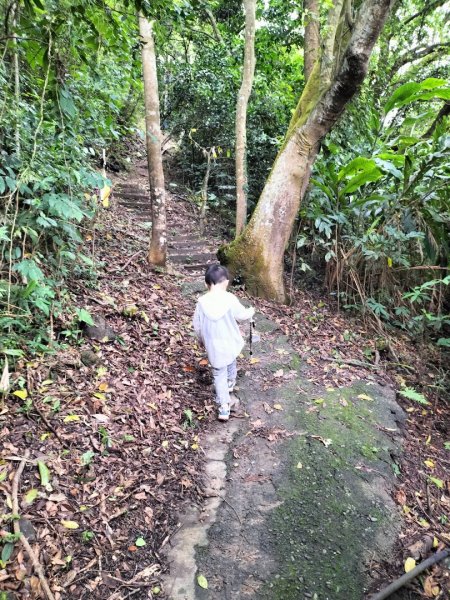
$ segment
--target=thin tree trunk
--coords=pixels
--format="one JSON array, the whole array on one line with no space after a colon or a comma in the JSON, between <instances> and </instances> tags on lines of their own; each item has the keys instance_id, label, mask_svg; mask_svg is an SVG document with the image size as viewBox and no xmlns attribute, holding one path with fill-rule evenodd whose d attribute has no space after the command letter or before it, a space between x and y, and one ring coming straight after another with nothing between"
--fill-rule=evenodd
<instances>
[{"instance_id":1,"label":"thin tree trunk","mask_svg":"<svg viewBox=\"0 0 450 600\"><path fill-rule=\"evenodd\" d=\"M247 110L249 98L252 90L256 60L255 53L255 22L256 0L244 0L244 5L246 18L245 25L245 40L244 59L242 81L237 100L236 115L236 147L235 151L236 157L236 238L240 235L245 226L247 218L247 202L248 182L246 158L247 146Z\"/></svg>"},{"instance_id":2,"label":"thin tree trunk","mask_svg":"<svg viewBox=\"0 0 450 600\"><path fill-rule=\"evenodd\" d=\"M160 115L157 70L155 49L153 36L152 25L142 13L139 13L139 29L143 44L142 49L142 57L144 88L146 135L147 156L149 172L150 194L152 214L152 229L148 260L152 265L165 266L167 247L166 222L165 193L164 176L161 151L161 140Z\"/></svg>"},{"instance_id":3,"label":"thin tree trunk","mask_svg":"<svg viewBox=\"0 0 450 600\"><path fill-rule=\"evenodd\" d=\"M207 160L207 164L205 174L203 180L201 194L200 222L200 234L203 235L205 231L206 221L206 214L208 194L208 187L211 170L211 156L214 151L214 148L208 150L204 150L204 154Z\"/></svg>"},{"instance_id":4,"label":"thin tree trunk","mask_svg":"<svg viewBox=\"0 0 450 600\"><path fill-rule=\"evenodd\" d=\"M305 0L304 7L306 12L305 21L304 52L304 72L305 82L307 81L313 69L315 63L319 56L320 44L319 17L319 0Z\"/></svg>"},{"instance_id":5,"label":"thin tree trunk","mask_svg":"<svg viewBox=\"0 0 450 600\"><path fill-rule=\"evenodd\" d=\"M14 71L15 93L15 100L16 106L15 117L16 121L15 126L15 139L16 153L19 158L21 154L20 123L19 113L20 107L20 72L18 48L17 35L16 30L19 17L19 2L17 1L14 6L13 11L13 59Z\"/></svg>"},{"instance_id":6,"label":"thin tree trunk","mask_svg":"<svg viewBox=\"0 0 450 600\"><path fill-rule=\"evenodd\" d=\"M232 273L242 275L249 289L258 295L281 302L286 300L283 278L283 264L284 254L300 204L310 179L311 168L317 155L320 141L332 128L343 112L347 103L356 93L366 74L370 55L394 0L366 0L361 7L348 45L338 69L328 61L331 51L331 39L323 44L325 57L316 62L292 119L283 145L280 150L252 217L242 236L219 253L220 258L229 264ZM345 6L337 0L335 4L341 4L341 15L335 14L334 31L329 29L335 47L337 29L345 16ZM328 86L326 83L327 77L338 70Z\"/></svg>"}]
</instances>

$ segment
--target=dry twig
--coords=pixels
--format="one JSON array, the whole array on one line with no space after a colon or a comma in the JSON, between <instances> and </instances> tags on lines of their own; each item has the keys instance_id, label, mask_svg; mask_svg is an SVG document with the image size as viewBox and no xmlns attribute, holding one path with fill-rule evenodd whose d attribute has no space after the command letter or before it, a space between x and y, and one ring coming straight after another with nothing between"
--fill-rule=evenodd
<instances>
[{"instance_id":1,"label":"dry twig","mask_svg":"<svg viewBox=\"0 0 450 600\"><path fill-rule=\"evenodd\" d=\"M36 554L20 529L19 520L14 520L14 533L18 536L20 541L24 547L30 558L33 567L40 581L42 587L48 599L49 600L56 600L50 589L42 567ZM27 449L25 456L20 463L18 468L14 476L12 484L12 511L14 515L18 515L19 513L18 491L20 479L29 455L29 451Z\"/></svg>"}]
</instances>

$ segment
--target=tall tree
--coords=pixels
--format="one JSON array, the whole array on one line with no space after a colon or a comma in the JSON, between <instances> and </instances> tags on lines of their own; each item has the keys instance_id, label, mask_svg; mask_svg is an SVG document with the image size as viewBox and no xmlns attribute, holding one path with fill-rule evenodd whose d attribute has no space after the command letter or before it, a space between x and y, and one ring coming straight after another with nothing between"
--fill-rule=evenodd
<instances>
[{"instance_id":1,"label":"tall tree","mask_svg":"<svg viewBox=\"0 0 450 600\"><path fill-rule=\"evenodd\" d=\"M235 151L236 159L236 237L241 234L245 226L247 218L247 193L248 183L246 157L247 149L247 110L249 98L252 90L256 60L255 51L255 24L256 0L244 0L245 18L245 42L242 81L238 95L236 111L236 147Z\"/></svg>"},{"instance_id":2,"label":"tall tree","mask_svg":"<svg viewBox=\"0 0 450 600\"><path fill-rule=\"evenodd\" d=\"M305 82L309 77L313 69L315 63L319 55L320 45L319 16L319 0L305 0L304 4L305 20L304 54L304 68Z\"/></svg>"},{"instance_id":3,"label":"tall tree","mask_svg":"<svg viewBox=\"0 0 450 600\"><path fill-rule=\"evenodd\" d=\"M147 157L149 172L150 195L152 214L152 229L148 260L153 266L164 266L166 262L167 246L165 196L165 188L161 149L160 109L156 59L153 31L153 23L140 12L139 17L139 29L142 40L142 58L144 89Z\"/></svg>"},{"instance_id":4,"label":"tall tree","mask_svg":"<svg viewBox=\"0 0 450 600\"><path fill-rule=\"evenodd\" d=\"M328 13L321 53L316 62L297 105L283 143L250 221L242 235L220 253L221 259L227 262L234 273L241 273L252 293L281 302L286 300L283 278L283 262L284 254L300 204L309 181L312 166L318 154L320 142L331 129L343 112L347 103L355 95L366 74L369 58L394 0L365 0L358 13L358 18L354 24L349 23L349 8L347 0L335 0Z\"/></svg>"}]
</instances>

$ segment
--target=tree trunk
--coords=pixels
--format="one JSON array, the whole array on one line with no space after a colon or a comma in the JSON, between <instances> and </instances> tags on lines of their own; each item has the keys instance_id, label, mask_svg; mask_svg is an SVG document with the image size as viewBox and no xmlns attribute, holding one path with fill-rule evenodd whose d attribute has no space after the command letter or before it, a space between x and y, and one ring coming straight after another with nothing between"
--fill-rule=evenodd
<instances>
[{"instance_id":1,"label":"tree trunk","mask_svg":"<svg viewBox=\"0 0 450 600\"><path fill-rule=\"evenodd\" d=\"M205 174L203 180L201 192L200 222L200 234L204 235L205 231L206 221L206 214L208 195L208 187L211 170L211 156L214 152L214 148L203 151L205 157L207 161L207 164Z\"/></svg>"},{"instance_id":2,"label":"tree trunk","mask_svg":"<svg viewBox=\"0 0 450 600\"><path fill-rule=\"evenodd\" d=\"M250 291L260 296L280 302L286 301L283 277L283 261L285 249L302 199L309 181L312 166L317 155L320 141L332 128L344 110L347 103L356 93L366 74L369 58L392 4L392 0L366 0L360 9L358 18L354 25L353 32L342 59L337 66L330 63L330 51L335 57L341 42L336 33L345 18L346 8L343 2L336 1L329 14L335 12L328 26L328 36L332 36L333 44L329 38L324 42L322 57L315 64L292 119L283 145L279 152L251 220L242 235L227 247L221 249L218 257L229 265L232 273L241 275ZM340 14L335 13L338 3L341 7Z\"/></svg>"},{"instance_id":3,"label":"tree trunk","mask_svg":"<svg viewBox=\"0 0 450 600\"><path fill-rule=\"evenodd\" d=\"M256 0L244 0L245 16L245 42L244 57L242 81L237 100L236 115L236 147L235 151L236 157L236 238L243 232L247 218L247 198L248 184L246 159L247 143L247 127L246 127L248 103L252 88L253 83L256 59L255 54L255 22Z\"/></svg>"},{"instance_id":4,"label":"tree trunk","mask_svg":"<svg viewBox=\"0 0 450 600\"><path fill-rule=\"evenodd\" d=\"M150 193L152 216L152 229L148 260L154 266L164 266L166 262L167 241L166 226L165 191L163 165L162 166L160 115L156 58L152 27L152 23L150 23L141 12L139 18L139 29L143 44L142 49L142 57L144 88L146 135L147 156L149 172Z\"/></svg>"},{"instance_id":5,"label":"tree trunk","mask_svg":"<svg viewBox=\"0 0 450 600\"><path fill-rule=\"evenodd\" d=\"M307 81L312 72L315 63L319 56L320 44L319 21L319 0L305 0L304 4L304 8L306 12L305 19L304 53L304 73L305 81Z\"/></svg>"},{"instance_id":6,"label":"tree trunk","mask_svg":"<svg viewBox=\"0 0 450 600\"><path fill-rule=\"evenodd\" d=\"M19 18L19 2L16 2L13 9L13 54L14 76L15 102L16 102L15 123L15 144L17 157L20 158L21 152L20 123L20 118L19 114L20 108L20 75L19 58L17 36L16 30Z\"/></svg>"}]
</instances>

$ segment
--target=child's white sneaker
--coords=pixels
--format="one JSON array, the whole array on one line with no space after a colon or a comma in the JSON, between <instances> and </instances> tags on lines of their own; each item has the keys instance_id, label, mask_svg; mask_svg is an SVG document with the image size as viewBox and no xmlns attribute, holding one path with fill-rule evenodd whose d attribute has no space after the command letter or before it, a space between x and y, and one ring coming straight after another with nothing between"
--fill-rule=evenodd
<instances>
[{"instance_id":1,"label":"child's white sneaker","mask_svg":"<svg viewBox=\"0 0 450 600\"><path fill-rule=\"evenodd\" d=\"M230 417L230 405L228 404L224 404L219 407L218 418L218 420L223 421L228 421Z\"/></svg>"}]
</instances>

